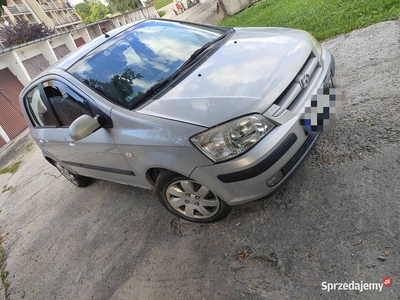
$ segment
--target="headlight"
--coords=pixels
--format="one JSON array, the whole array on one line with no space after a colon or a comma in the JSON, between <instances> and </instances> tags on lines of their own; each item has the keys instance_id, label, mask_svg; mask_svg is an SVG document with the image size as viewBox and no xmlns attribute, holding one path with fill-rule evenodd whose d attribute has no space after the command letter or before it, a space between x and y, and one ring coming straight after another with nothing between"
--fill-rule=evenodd
<instances>
[{"instance_id":1,"label":"headlight","mask_svg":"<svg viewBox=\"0 0 400 300\"><path fill-rule=\"evenodd\" d=\"M273 129L275 125L263 116L259 115L250 115L226 123L196 135L191 138L192 143L202 151L207 156L215 162L219 162L238 156L252 147L268 133Z\"/></svg>"}]
</instances>

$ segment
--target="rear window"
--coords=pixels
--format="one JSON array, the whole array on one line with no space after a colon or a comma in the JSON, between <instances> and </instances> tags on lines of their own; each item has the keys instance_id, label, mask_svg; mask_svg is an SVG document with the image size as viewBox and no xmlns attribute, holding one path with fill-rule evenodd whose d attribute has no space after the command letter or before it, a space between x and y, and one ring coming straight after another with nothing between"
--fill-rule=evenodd
<instances>
[{"instance_id":1,"label":"rear window","mask_svg":"<svg viewBox=\"0 0 400 300\"><path fill-rule=\"evenodd\" d=\"M198 49L221 36L225 32L219 29L211 30L207 27L186 25L178 23L158 21L146 21L126 30L87 55L68 69L71 74L88 86L115 103L127 107L132 107L136 101L153 86L171 75Z\"/></svg>"}]
</instances>

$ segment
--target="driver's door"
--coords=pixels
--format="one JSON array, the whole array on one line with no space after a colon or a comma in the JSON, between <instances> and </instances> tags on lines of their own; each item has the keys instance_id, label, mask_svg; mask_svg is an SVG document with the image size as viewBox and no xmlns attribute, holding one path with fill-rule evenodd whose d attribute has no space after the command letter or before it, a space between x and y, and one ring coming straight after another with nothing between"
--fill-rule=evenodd
<instances>
[{"instance_id":1,"label":"driver's door","mask_svg":"<svg viewBox=\"0 0 400 300\"><path fill-rule=\"evenodd\" d=\"M110 130L106 128L101 128L82 140L75 142L71 139L68 132L69 126L75 119L84 114L90 115L92 117L99 114L103 114L109 115L109 112L101 112L94 102L86 100L64 83L58 80L45 80L40 83L31 90L27 95L25 102L27 109L35 128L31 130L32 136L38 143L44 151L57 160L70 170L78 174L90 177L108 180L122 183L135 184L136 180L136 175L119 151L115 145Z\"/></svg>"}]
</instances>

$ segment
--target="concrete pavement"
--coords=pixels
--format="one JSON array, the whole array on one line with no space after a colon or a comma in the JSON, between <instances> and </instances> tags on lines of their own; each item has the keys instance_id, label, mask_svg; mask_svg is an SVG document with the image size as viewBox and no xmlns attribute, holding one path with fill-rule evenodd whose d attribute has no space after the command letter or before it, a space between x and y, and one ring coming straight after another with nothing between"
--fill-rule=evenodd
<instances>
[{"instance_id":1,"label":"concrete pavement","mask_svg":"<svg viewBox=\"0 0 400 300\"><path fill-rule=\"evenodd\" d=\"M196 5L190 8L185 10L182 14L176 15L173 11L174 4L172 3L168 5L163 8L159 9L159 11L163 11L167 14L162 18L181 20L206 24L211 24L216 25L218 21L222 20L224 16L222 12L217 13L216 10L217 3L213 0L206 0L205 2L196 4ZM184 0L183 3L186 8L187 6L187 2Z\"/></svg>"}]
</instances>

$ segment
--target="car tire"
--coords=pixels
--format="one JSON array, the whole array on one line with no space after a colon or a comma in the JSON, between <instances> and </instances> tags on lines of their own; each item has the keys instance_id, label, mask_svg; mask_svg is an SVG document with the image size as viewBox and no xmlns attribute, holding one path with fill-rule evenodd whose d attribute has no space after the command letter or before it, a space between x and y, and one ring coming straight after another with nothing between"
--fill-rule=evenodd
<instances>
[{"instance_id":1,"label":"car tire","mask_svg":"<svg viewBox=\"0 0 400 300\"><path fill-rule=\"evenodd\" d=\"M54 162L53 164L59 171L63 176L73 184L78 187L85 187L89 185L92 181L92 178L87 177L78 175L73 173L66 168L59 164L58 162Z\"/></svg>"},{"instance_id":2,"label":"car tire","mask_svg":"<svg viewBox=\"0 0 400 300\"><path fill-rule=\"evenodd\" d=\"M162 171L157 178L155 187L158 199L165 208L173 214L188 221L200 223L205 223L214 222L222 219L228 215L231 209L232 208L205 186L196 181L176 173L168 171Z\"/></svg>"}]
</instances>

